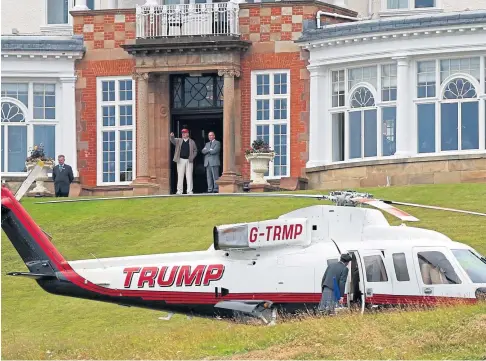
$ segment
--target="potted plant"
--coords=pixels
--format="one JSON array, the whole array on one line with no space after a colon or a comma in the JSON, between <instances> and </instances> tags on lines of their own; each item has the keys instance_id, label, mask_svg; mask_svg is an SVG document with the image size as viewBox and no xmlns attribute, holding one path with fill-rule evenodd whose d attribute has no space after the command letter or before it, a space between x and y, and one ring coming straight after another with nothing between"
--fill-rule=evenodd
<instances>
[{"instance_id":1,"label":"potted plant","mask_svg":"<svg viewBox=\"0 0 486 361\"><path fill-rule=\"evenodd\" d=\"M55 164L54 159L46 156L44 152L44 148L42 143L39 145L35 145L31 151L29 158L28 156L25 163L26 169L29 173L38 163L42 165L41 175L36 178L36 185L34 189L29 193L37 196L48 195L52 195L52 193L44 186L44 182L48 180L48 171L52 170Z\"/></svg>"},{"instance_id":2,"label":"potted plant","mask_svg":"<svg viewBox=\"0 0 486 361\"><path fill-rule=\"evenodd\" d=\"M275 153L263 139L258 139L253 142L251 148L245 151L245 155L246 159L250 162L251 168L255 175L254 179L252 179L252 183L255 184L270 185L264 178L264 174L269 170L269 163L275 158Z\"/></svg>"}]
</instances>

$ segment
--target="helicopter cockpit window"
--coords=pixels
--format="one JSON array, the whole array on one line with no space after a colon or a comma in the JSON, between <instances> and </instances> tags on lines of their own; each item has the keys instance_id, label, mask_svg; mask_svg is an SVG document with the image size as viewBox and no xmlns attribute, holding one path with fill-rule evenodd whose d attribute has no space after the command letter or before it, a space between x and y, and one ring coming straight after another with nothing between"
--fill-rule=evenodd
<instances>
[{"instance_id":1,"label":"helicopter cockpit window","mask_svg":"<svg viewBox=\"0 0 486 361\"><path fill-rule=\"evenodd\" d=\"M366 272L366 278L368 282L387 282L388 280L386 269L381 256L379 255L373 255L369 256L363 256Z\"/></svg>"},{"instance_id":2,"label":"helicopter cockpit window","mask_svg":"<svg viewBox=\"0 0 486 361\"><path fill-rule=\"evenodd\" d=\"M450 262L442 252L436 251L427 251L425 252L419 252L418 257L423 283L428 285L435 284L458 284L462 283L461 281L455 272Z\"/></svg>"},{"instance_id":3,"label":"helicopter cockpit window","mask_svg":"<svg viewBox=\"0 0 486 361\"><path fill-rule=\"evenodd\" d=\"M410 281L409 273L406 261L406 258L404 253L393 253L392 255L394 266L397 281Z\"/></svg>"},{"instance_id":4,"label":"helicopter cockpit window","mask_svg":"<svg viewBox=\"0 0 486 361\"><path fill-rule=\"evenodd\" d=\"M462 267L468 275L473 283L486 283L486 260L482 260L478 255L467 249L453 249L452 252Z\"/></svg>"}]
</instances>

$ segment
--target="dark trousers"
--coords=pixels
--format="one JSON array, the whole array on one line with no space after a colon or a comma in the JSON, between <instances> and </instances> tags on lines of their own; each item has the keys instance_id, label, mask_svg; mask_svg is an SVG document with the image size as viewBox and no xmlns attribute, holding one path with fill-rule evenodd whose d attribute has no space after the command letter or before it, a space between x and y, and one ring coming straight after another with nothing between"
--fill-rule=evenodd
<instances>
[{"instance_id":1,"label":"dark trousers","mask_svg":"<svg viewBox=\"0 0 486 361\"><path fill-rule=\"evenodd\" d=\"M58 197L68 197L70 188L69 185L56 185L55 188L55 196Z\"/></svg>"},{"instance_id":2,"label":"dark trousers","mask_svg":"<svg viewBox=\"0 0 486 361\"><path fill-rule=\"evenodd\" d=\"M219 166L207 166L206 169L207 180L208 188L208 192L211 193L218 193L218 186L216 182L219 178Z\"/></svg>"}]
</instances>

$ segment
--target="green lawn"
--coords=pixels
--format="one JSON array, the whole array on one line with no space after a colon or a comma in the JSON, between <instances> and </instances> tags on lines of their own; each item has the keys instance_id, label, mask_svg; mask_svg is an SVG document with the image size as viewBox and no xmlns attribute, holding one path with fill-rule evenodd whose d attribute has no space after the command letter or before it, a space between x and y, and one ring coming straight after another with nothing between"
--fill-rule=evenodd
<instances>
[{"instance_id":1,"label":"green lawn","mask_svg":"<svg viewBox=\"0 0 486 361\"><path fill-rule=\"evenodd\" d=\"M486 359L486 304L422 311L398 312L288 321L271 328L234 324L215 320L191 319L176 315L170 322L158 320L159 312L50 295L38 287L34 281L4 276L7 272L27 270L25 266L2 231L2 359L199 359L203 358L284 359ZM208 249L212 241L212 226L222 224L270 219L300 207L317 204L319 201L302 199L218 198L203 198L117 200L98 202L35 205L31 198L22 201L33 217L53 238L53 243L68 260L157 253ZM461 185L436 185L364 189L380 197L402 201L465 209L486 213L486 184L465 184ZM486 255L486 219L482 217L415 208L399 207L422 220L414 225L439 231L454 239L471 245ZM399 224L398 220L387 217L394 224Z\"/></svg>"}]
</instances>

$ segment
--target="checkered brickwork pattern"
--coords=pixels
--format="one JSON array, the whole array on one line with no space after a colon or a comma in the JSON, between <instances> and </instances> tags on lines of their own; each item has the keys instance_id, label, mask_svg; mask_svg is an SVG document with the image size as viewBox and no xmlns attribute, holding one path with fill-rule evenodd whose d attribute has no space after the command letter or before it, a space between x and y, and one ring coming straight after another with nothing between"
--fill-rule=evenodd
<instances>
[{"instance_id":1,"label":"checkered brickwork pattern","mask_svg":"<svg viewBox=\"0 0 486 361\"><path fill-rule=\"evenodd\" d=\"M136 29L136 20L134 10L133 13L119 14L107 14L93 15L75 16L73 22L73 29L75 34L79 34L84 36L84 43L86 50L99 49L107 49L120 48L120 45L127 44L131 44L135 43Z\"/></svg>"}]
</instances>

